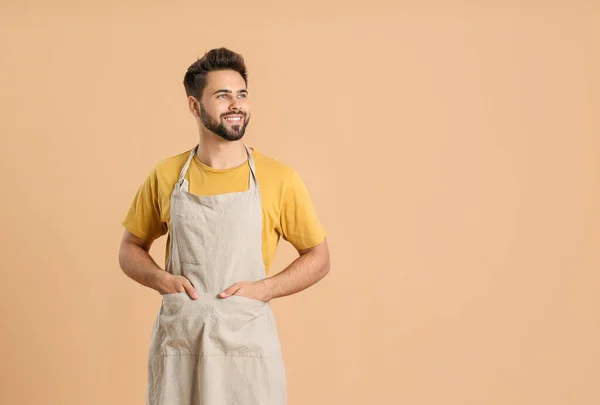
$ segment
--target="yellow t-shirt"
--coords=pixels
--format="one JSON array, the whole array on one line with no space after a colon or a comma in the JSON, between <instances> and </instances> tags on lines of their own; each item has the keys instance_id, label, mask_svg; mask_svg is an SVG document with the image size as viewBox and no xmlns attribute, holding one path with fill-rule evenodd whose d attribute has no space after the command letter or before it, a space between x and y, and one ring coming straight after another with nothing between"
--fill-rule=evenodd
<instances>
[{"instance_id":1,"label":"yellow t-shirt","mask_svg":"<svg viewBox=\"0 0 600 405\"><path fill-rule=\"evenodd\" d=\"M256 175L261 194L263 216L262 251L265 267L268 274L281 236L299 250L316 246L324 240L326 233L319 220L305 185L296 171L292 168L253 149L252 155L255 162ZM150 241L168 233L166 246L165 265L169 254L170 234L170 197L182 169L189 156L191 149L185 152L158 162L138 190L135 197L121 223L124 227L139 238ZM249 168L247 161L238 167L227 169L214 169L202 163L195 154L186 175L189 182L190 192L199 195L213 195L248 190Z\"/></svg>"}]
</instances>

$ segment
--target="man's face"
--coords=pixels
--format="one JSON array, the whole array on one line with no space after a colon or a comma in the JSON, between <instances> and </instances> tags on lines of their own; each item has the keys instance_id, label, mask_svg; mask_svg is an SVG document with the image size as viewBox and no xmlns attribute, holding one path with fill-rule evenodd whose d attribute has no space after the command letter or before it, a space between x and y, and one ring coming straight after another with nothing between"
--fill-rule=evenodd
<instances>
[{"instance_id":1,"label":"man's face","mask_svg":"<svg viewBox=\"0 0 600 405\"><path fill-rule=\"evenodd\" d=\"M205 128L226 140L231 141L236 141L241 139L244 135L246 127L250 121L251 113L246 86L242 77L238 72L231 70L224 70L220 71L212 71L207 74L207 84L203 91L200 103L200 119Z\"/></svg>"}]
</instances>

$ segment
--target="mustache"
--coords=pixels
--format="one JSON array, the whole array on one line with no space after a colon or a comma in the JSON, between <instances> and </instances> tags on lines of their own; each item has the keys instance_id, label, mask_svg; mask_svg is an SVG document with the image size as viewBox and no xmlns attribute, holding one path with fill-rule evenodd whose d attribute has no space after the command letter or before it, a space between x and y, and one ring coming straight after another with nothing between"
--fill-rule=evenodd
<instances>
[{"instance_id":1,"label":"mustache","mask_svg":"<svg viewBox=\"0 0 600 405\"><path fill-rule=\"evenodd\" d=\"M224 115L221 116L221 118L226 118L228 117L241 115L242 116L245 118L246 118L246 113L242 112L237 113Z\"/></svg>"}]
</instances>

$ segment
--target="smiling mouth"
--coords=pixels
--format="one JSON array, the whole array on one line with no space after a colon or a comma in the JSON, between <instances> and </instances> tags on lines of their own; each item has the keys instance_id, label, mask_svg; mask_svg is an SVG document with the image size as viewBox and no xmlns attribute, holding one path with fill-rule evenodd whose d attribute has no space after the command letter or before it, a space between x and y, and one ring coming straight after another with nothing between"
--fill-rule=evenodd
<instances>
[{"instance_id":1,"label":"smiling mouth","mask_svg":"<svg viewBox=\"0 0 600 405\"><path fill-rule=\"evenodd\" d=\"M243 119L243 116L241 115L236 115L232 116L228 116L224 118L225 120L226 121L232 123L241 123Z\"/></svg>"}]
</instances>

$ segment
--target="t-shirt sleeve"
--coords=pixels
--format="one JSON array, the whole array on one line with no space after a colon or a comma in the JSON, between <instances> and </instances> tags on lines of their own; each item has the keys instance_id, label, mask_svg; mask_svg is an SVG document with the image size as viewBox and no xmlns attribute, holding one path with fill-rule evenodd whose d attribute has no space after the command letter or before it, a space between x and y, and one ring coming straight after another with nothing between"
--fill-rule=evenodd
<instances>
[{"instance_id":1,"label":"t-shirt sleeve","mask_svg":"<svg viewBox=\"0 0 600 405\"><path fill-rule=\"evenodd\" d=\"M143 240L152 241L166 233L166 224L162 222L159 202L158 187L158 178L155 168L147 177L143 184L139 188L126 214L122 219L121 223L127 230Z\"/></svg>"},{"instance_id":2,"label":"t-shirt sleeve","mask_svg":"<svg viewBox=\"0 0 600 405\"><path fill-rule=\"evenodd\" d=\"M299 174L294 170L291 178L283 193L280 218L281 223L282 237L293 245L298 250L308 249L319 244L324 240L326 233L319 220L307 189Z\"/></svg>"}]
</instances>

